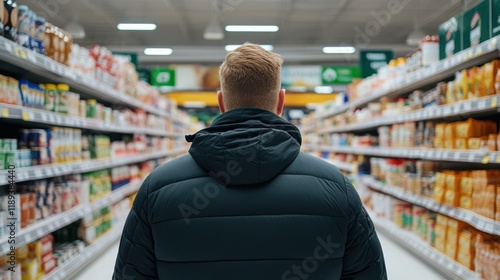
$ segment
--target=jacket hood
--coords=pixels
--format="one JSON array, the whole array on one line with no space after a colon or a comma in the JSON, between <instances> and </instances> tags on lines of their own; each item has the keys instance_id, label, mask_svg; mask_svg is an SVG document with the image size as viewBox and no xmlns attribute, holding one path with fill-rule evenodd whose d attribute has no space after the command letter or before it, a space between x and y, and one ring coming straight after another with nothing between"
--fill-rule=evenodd
<instances>
[{"instance_id":1,"label":"jacket hood","mask_svg":"<svg viewBox=\"0 0 500 280\"><path fill-rule=\"evenodd\" d=\"M271 112L254 108L239 108L225 113L218 117L211 126L192 135L186 136L186 140L192 143L189 153L200 166L208 172L210 176L225 186L232 185L247 185L265 182L275 177L293 161L300 152L301 138L300 131L295 126Z\"/></svg>"}]
</instances>

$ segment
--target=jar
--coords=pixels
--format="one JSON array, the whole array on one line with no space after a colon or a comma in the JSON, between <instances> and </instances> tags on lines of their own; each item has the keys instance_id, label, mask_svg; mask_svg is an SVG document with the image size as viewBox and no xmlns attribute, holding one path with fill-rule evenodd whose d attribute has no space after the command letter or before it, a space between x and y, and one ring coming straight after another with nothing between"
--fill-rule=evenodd
<instances>
[{"instance_id":1,"label":"jar","mask_svg":"<svg viewBox=\"0 0 500 280\"><path fill-rule=\"evenodd\" d=\"M427 35L420 41L421 55L422 67L426 67L433 63L437 61L439 61L439 38L436 34L431 36Z\"/></svg>"}]
</instances>

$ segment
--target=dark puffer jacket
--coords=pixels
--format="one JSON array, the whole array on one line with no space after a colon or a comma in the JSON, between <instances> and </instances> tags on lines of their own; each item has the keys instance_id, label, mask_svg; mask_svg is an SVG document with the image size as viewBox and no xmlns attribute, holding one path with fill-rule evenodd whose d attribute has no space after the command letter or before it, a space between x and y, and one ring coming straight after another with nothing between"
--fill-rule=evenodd
<instances>
[{"instance_id":1,"label":"dark puffer jacket","mask_svg":"<svg viewBox=\"0 0 500 280\"><path fill-rule=\"evenodd\" d=\"M230 111L217 118L212 126L186 138L192 144L190 154L172 161L156 169L143 183L127 220L121 241L113 279L137 280L148 279L181 280L282 280L387 279L382 251L372 223L361 204L358 194L337 168L311 156L299 152L302 137L298 129L270 112L257 109L243 108Z\"/></svg>"}]
</instances>

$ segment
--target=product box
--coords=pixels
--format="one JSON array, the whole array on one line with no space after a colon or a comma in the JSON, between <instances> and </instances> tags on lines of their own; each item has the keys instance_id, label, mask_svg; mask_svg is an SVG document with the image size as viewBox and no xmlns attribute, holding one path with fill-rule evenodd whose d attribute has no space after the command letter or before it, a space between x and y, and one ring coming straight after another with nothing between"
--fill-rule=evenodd
<instances>
[{"instance_id":1,"label":"product box","mask_svg":"<svg viewBox=\"0 0 500 280\"><path fill-rule=\"evenodd\" d=\"M500 35L500 0L491 0L491 16L492 14L491 21L491 25L492 37L494 37L498 35Z\"/></svg>"},{"instance_id":2,"label":"product box","mask_svg":"<svg viewBox=\"0 0 500 280\"><path fill-rule=\"evenodd\" d=\"M467 10L463 15L463 29L462 33L463 49L466 49L477 45L491 38L490 25L490 4L489 0L483 0L477 4Z\"/></svg>"},{"instance_id":3,"label":"product box","mask_svg":"<svg viewBox=\"0 0 500 280\"><path fill-rule=\"evenodd\" d=\"M453 17L439 26L438 28L439 42L439 58L442 59L449 57L458 52L462 50L462 38L461 40L462 32L462 15L458 15L460 16Z\"/></svg>"}]
</instances>

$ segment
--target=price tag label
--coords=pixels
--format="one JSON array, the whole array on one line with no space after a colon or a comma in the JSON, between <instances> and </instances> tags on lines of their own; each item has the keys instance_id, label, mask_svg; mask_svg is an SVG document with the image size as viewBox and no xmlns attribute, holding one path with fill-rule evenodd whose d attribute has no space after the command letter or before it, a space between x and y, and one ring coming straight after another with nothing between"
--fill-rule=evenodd
<instances>
[{"instance_id":1,"label":"price tag label","mask_svg":"<svg viewBox=\"0 0 500 280\"><path fill-rule=\"evenodd\" d=\"M459 152L455 152L453 156L453 159L457 161L460 159L460 153Z\"/></svg>"},{"instance_id":2,"label":"price tag label","mask_svg":"<svg viewBox=\"0 0 500 280\"><path fill-rule=\"evenodd\" d=\"M24 50L20 48L15 47L13 50L14 55L17 57L19 57L23 59L28 59L28 56L26 50Z\"/></svg>"},{"instance_id":3,"label":"price tag label","mask_svg":"<svg viewBox=\"0 0 500 280\"><path fill-rule=\"evenodd\" d=\"M500 154L497 154L496 161L496 163L500 163Z\"/></svg>"},{"instance_id":4,"label":"price tag label","mask_svg":"<svg viewBox=\"0 0 500 280\"><path fill-rule=\"evenodd\" d=\"M466 56L466 60L469 60L473 58L473 54L471 49L470 51L467 52Z\"/></svg>"},{"instance_id":5,"label":"price tag label","mask_svg":"<svg viewBox=\"0 0 500 280\"><path fill-rule=\"evenodd\" d=\"M8 118L9 116L9 110L6 108L2 108L1 113L3 118Z\"/></svg>"},{"instance_id":6,"label":"price tag label","mask_svg":"<svg viewBox=\"0 0 500 280\"><path fill-rule=\"evenodd\" d=\"M471 153L470 155L469 153L468 161L473 162L475 158L475 155Z\"/></svg>"},{"instance_id":7,"label":"price tag label","mask_svg":"<svg viewBox=\"0 0 500 280\"><path fill-rule=\"evenodd\" d=\"M477 57L482 55L483 53L482 48L478 47L475 52L475 56Z\"/></svg>"},{"instance_id":8,"label":"price tag label","mask_svg":"<svg viewBox=\"0 0 500 280\"><path fill-rule=\"evenodd\" d=\"M482 164L486 164L489 163L489 155L485 155L482 160Z\"/></svg>"},{"instance_id":9,"label":"price tag label","mask_svg":"<svg viewBox=\"0 0 500 280\"><path fill-rule=\"evenodd\" d=\"M44 231L42 229L38 229L36 234L39 238L40 237L44 235Z\"/></svg>"},{"instance_id":10,"label":"price tag label","mask_svg":"<svg viewBox=\"0 0 500 280\"><path fill-rule=\"evenodd\" d=\"M463 105L464 112L465 111L470 111L471 109L471 103L469 102L465 102Z\"/></svg>"},{"instance_id":11,"label":"price tag label","mask_svg":"<svg viewBox=\"0 0 500 280\"><path fill-rule=\"evenodd\" d=\"M478 103L479 110L480 109L486 109L487 107L487 101L483 99L484 100L480 100Z\"/></svg>"},{"instance_id":12,"label":"price tag label","mask_svg":"<svg viewBox=\"0 0 500 280\"><path fill-rule=\"evenodd\" d=\"M41 170L40 169L36 169L34 172L35 177L39 178L43 176L41 175L43 175Z\"/></svg>"},{"instance_id":13,"label":"price tag label","mask_svg":"<svg viewBox=\"0 0 500 280\"><path fill-rule=\"evenodd\" d=\"M497 98L495 97L493 98L492 98L491 102L491 106L492 108L496 108L498 106L497 102Z\"/></svg>"},{"instance_id":14,"label":"price tag label","mask_svg":"<svg viewBox=\"0 0 500 280\"><path fill-rule=\"evenodd\" d=\"M497 37L493 37L495 38L492 38L490 42L490 46L493 48L496 48L497 46Z\"/></svg>"},{"instance_id":15,"label":"price tag label","mask_svg":"<svg viewBox=\"0 0 500 280\"><path fill-rule=\"evenodd\" d=\"M22 118L24 121L28 121L30 120L30 116L28 112L23 111L22 114Z\"/></svg>"},{"instance_id":16,"label":"price tag label","mask_svg":"<svg viewBox=\"0 0 500 280\"><path fill-rule=\"evenodd\" d=\"M48 118L47 114L43 113L40 114L41 116L42 121L46 122L48 119Z\"/></svg>"}]
</instances>

